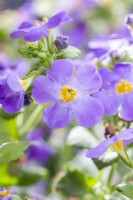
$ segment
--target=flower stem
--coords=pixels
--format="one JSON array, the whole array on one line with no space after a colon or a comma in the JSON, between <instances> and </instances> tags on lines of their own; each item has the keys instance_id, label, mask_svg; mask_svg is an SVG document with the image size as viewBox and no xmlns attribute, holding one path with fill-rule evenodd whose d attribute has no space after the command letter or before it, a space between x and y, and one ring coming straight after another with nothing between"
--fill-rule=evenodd
<instances>
[{"instance_id":1,"label":"flower stem","mask_svg":"<svg viewBox=\"0 0 133 200\"><path fill-rule=\"evenodd\" d=\"M41 114L44 108L44 106L40 105L42 106L38 105L29 118L23 127L20 132L20 137L23 138L24 138L29 131L34 128L39 121L40 119Z\"/></svg>"}]
</instances>

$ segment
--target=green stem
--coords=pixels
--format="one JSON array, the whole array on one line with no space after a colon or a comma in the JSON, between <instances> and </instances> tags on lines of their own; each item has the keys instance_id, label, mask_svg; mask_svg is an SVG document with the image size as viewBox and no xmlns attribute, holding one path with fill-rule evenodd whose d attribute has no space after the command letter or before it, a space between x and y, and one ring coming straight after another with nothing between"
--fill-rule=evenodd
<instances>
[{"instance_id":1,"label":"green stem","mask_svg":"<svg viewBox=\"0 0 133 200\"><path fill-rule=\"evenodd\" d=\"M24 138L29 131L34 128L39 121L43 110L44 108L45 107L41 105L40 107L40 105L36 107L36 108L31 115L23 127L20 132L20 137L23 138Z\"/></svg>"},{"instance_id":2,"label":"green stem","mask_svg":"<svg viewBox=\"0 0 133 200\"><path fill-rule=\"evenodd\" d=\"M16 118L11 118L13 119L7 120L7 127L12 138L17 139L18 139L18 132L17 125Z\"/></svg>"},{"instance_id":3,"label":"green stem","mask_svg":"<svg viewBox=\"0 0 133 200\"><path fill-rule=\"evenodd\" d=\"M113 175L114 175L114 172L116 167L115 162L111 167L110 172L108 177L107 182L108 187L110 187Z\"/></svg>"}]
</instances>

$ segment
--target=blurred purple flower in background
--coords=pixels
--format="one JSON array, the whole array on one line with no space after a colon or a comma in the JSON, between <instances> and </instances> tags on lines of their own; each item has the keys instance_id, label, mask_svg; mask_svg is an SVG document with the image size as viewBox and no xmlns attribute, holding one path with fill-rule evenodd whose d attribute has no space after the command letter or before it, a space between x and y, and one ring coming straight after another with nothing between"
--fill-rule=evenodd
<instances>
[{"instance_id":1,"label":"blurred purple flower in background","mask_svg":"<svg viewBox=\"0 0 133 200\"><path fill-rule=\"evenodd\" d=\"M43 120L49 127L54 128L59 128L64 127L70 124L72 118L75 118L76 122L81 126L90 127L96 124L102 117L104 112L102 103L98 100L91 96L90 95L94 94L100 89L101 85L101 78L99 74L94 65L89 64L85 64L79 65L76 69L72 63L66 60L59 60L54 62L52 68L47 70L47 76L38 76L35 80L33 84L33 90L32 94L35 100L40 104L44 104L50 102L54 102L45 108L43 115Z\"/></svg>"},{"instance_id":2,"label":"blurred purple flower in background","mask_svg":"<svg viewBox=\"0 0 133 200\"><path fill-rule=\"evenodd\" d=\"M0 200L12 200L13 198L13 192L11 190L4 188L0 188Z\"/></svg>"},{"instance_id":3,"label":"blurred purple flower in background","mask_svg":"<svg viewBox=\"0 0 133 200\"><path fill-rule=\"evenodd\" d=\"M35 19L34 23L29 22L25 22L21 24L17 30L12 32L11 34L11 38L15 38L24 37L24 40L28 42L32 42L40 40L43 36L44 37L48 36L48 29L51 29L59 26L69 22L72 20L70 19L72 18L68 17L68 13L65 11L63 11L58 13L52 17L48 19L45 17L42 18L42 21L36 20Z\"/></svg>"},{"instance_id":4,"label":"blurred purple flower in background","mask_svg":"<svg viewBox=\"0 0 133 200\"><path fill-rule=\"evenodd\" d=\"M45 132L45 128L44 130L40 128L38 129L36 129L31 132L27 135L26 140L31 142L31 144L27 151L27 156L29 160L33 160L39 162L41 164L47 164L48 161L50 157L52 157L55 153L54 149L44 140Z\"/></svg>"}]
</instances>

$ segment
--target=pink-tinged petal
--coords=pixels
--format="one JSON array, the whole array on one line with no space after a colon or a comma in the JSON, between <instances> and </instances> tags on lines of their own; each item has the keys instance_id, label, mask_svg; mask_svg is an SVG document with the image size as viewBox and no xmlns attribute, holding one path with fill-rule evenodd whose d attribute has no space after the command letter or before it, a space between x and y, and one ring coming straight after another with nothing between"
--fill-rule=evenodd
<instances>
[{"instance_id":1,"label":"pink-tinged petal","mask_svg":"<svg viewBox=\"0 0 133 200\"><path fill-rule=\"evenodd\" d=\"M103 90L101 91L100 91L95 94L94 95L95 98L100 100L103 104L104 106L105 114L111 115L115 115L117 113L119 105L120 105L120 100L116 94L113 90Z\"/></svg>"},{"instance_id":2,"label":"pink-tinged petal","mask_svg":"<svg viewBox=\"0 0 133 200\"><path fill-rule=\"evenodd\" d=\"M46 107L43 114L43 121L51 128L61 128L69 125L71 120L69 107L65 104L60 102L59 103L55 103L50 105L51 106Z\"/></svg>"},{"instance_id":3,"label":"pink-tinged petal","mask_svg":"<svg viewBox=\"0 0 133 200\"><path fill-rule=\"evenodd\" d=\"M77 69L76 76L76 78L79 84L79 86L83 88L83 90L88 90L89 94L92 94L96 92L100 89L102 83L100 74L99 73L95 66L96 65L90 64L92 65L86 64L82 64L84 65L80 65Z\"/></svg>"},{"instance_id":4,"label":"pink-tinged petal","mask_svg":"<svg viewBox=\"0 0 133 200\"><path fill-rule=\"evenodd\" d=\"M74 102L73 106L72 110L73 108L73 115L77 123L78 124L85 127L91 127L95 125L103 116L104 112L104 109L102 103L98 100L94 98L89 96L87 96L83 97L80 101L79 99L77 102Z\"/></svg>"},{"instance_id":5,"label":"pink-tinged petal","mask_svg":"<svg viewBox=\"0 0 133 200\"><path fill-rule=\"evenodd\" d=\"M53 83L48 77L44 76L39 76L34 80L33 84L33 88L32 93L33 97L39 104L43 104L49 102L53 102L55 99L55 85Z\"/></svg>"},{"instance_id":6,"label":"pink-tinged petal","mask_svg":"<svg viewBox=\"0 0 133 200\"><path fill-rule=\"evenodd\" d=\"M108 139L102 142L96 147L90 150L86 153L86 157L91 158L97 158L101 156L106 152L109 147L113 142L111 139Z\"/></svg>"},{"instance_id":7,"label":"pink-tinged petal","mask_svg":"<svg viewBox=\"0 0 133 200\"><path fill-rule=\"evenodd\" d=\"M24 40L28 42L33 42L37 41L43 37L46 37L48 34L48 30L46 28L40 27L41 28L37 28L32 30L24 35Z\"/></svg>"},{"instance_id":8,"label":"pink-tinged petal","mask_svg":"<svg viewBox=\"0 0 133 200\"><path fill-rule=\"evenodd\" d=\"M120 114L121 114L121 118L128 121L132 121L133 119L133 91L132 93L126 94L123 96L122 100L122 104Z\"/></svg>"},{"instance_id":9,"label":"pink-tinged petal","mask_svg":"<svg viewBox=\"0 0 133 200\"><path fill-rule=\"evenodd\" d=\"M120 79L121 79L133 82L133 74L132 76L133 72L133 64L131 63L126 62L122 63L116 63L114 67L114 71L116 75L120 77Z\"/></svg>"},{"instance_id":10,"label":"pink-tinged petal","mask_svg":"<svg viewBox=\"0 0 133 200\"><path fill-rule=\"evenodd\" d=\"M70 82L69 81L72 77L73 75L74 77L74 65L70 62L64 59L65 60L58 60L54 61L51 69L47 69L47 74L52 80L57 82L61 84L66 83Z\"/></svg>"}]
</instances>

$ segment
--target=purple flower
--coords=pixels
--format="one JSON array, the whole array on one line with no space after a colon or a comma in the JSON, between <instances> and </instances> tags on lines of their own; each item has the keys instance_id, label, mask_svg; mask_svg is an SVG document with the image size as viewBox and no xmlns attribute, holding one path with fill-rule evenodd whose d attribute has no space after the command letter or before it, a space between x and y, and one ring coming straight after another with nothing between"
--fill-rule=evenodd
<instances>
[{"instance_id":1,"label":"purple flower","mask_svg":"<svg viewBox=\"0 0 133 200\"><path fill-rule=\"evenodd\" d=\"M44 140L44 131L40 129L35 129L35 130L28 134L26 138L26 140L31 141L32 143L28 149L27 151L27 155L28 159L33 160L35 160L41 164L47 164L48 161L50 157L54 155L55 153L54 149L46 142Z\"/></svg>"},{"instance_id":2,"label":"purple flower","mask_svg":"<svg viewBox=\"0 0 133 200\"><path fill-rule=\"evenodd\" d=\"M4 188L0 188L0 200L12 200L13 198L13 192L11 190Z\"/></svg>"},{"instance_id":3,"label":"purple flower","mask_svg":"<svg viewBox=\"0 0 133 200\"><path fill-rule=\"evenodd\" d=\"M4 111L10 114L14 113L20 110L23 104L24 95L24 91L16 76L17 75L10 74L3 78L0 77L0 104L1 104Z\"/></svg>"},{"instance_id":4,"label":"purple flower","mask_svg":"<svg viewBox=\"0 0 133 200\"><path fill-rule=\"evenodd\" d=\"M130 143L132 143L133 139L133 129L131 128L132 129L128 129L110 138L109 138L102 142L96 147L92 149L87 152L86 156L90 158L97 158L104 154L111 145L113 145L114 148L120 153L122 153L124 149L123 144L123 142L127 143L128 141L128 145Z\"/></svg>"},{"instance_id":5,"label":"purple flower","mask_svg":"<svg viewBox=\"0 0 133 200\"><path fill-rule=\"evenodd\" d=\"M32 42L40 40L43 36L44 37L48 36L48 29L51 29L59 26L70 21L71 19L67 16L67 12L65 11L63 11L58 13L52 17L48 19L46 17L42 18L42 21L37 20L36 19L34 23L26 22L22 23L19 28L11 33L11 38L15 38L24 37L24 40L28 42Z\"/></svg>"},{"instance_id":6,"label":"purple flower","mask_svg":"<svg viewBox=\"0 0 133 200\"><path fill-rule=\"evenodd\" d=\"M18 78L23 78L29 70L30 66L29 67L29 63L22 59L18 59L14 61L16 62L12 62L7 55L1 52L0 53L0 77L5 77L9 74L16 74Z\"/></svg>"},{"instance_id":7,"label":"purple flower","mask_svg":"<svg viewBox=\"0 0 133 200\"><path fill-rule=\"evenodd\" d=\"M11 62L7 55L1 52L0 53L0 73L2 69L3 70L4 70L10 67L11 63Z\"/></svg>"},{"instance_id":8,"label":"purple flower","mask_svg":"<svg viewBox=\"0 0 133 200\"><path fill-rule=\"evenodd\" d=\"M117 112L119 107L120 109L120 116L125 120L133 120L133 111L132 113L133 107L133 64L131 63L118 63L114 65L114 70L113 72L108 69L104 68L101 69L100 72L102 79L102 90L95 94L95 97L103 102L105 109L105 114L111 115L115 115Z\"/></svg>"},{"instance_id":9,"label":"purple flower","mask_svg":"<svg viewBox=\"0 0 133 200\"><path fill-rule=\"evenodd\" d=\"M110 63L111 59L113 58L117 59L118 55L120 58L124 56L127 49L129 45L129 42L127 37L118 35L119 34L112 34L112 35L108 37L100 38L101 37L91 40L88 45L90 51L88 55L88 58L94 59L96 58L101 62L106 65L106 64Z\"/></svg>"},{"instance_id":10,"label":"purple flower","mask_svg":"<svg viewBox=\"0 0 133 200\"><path fill-rule=\"evenodd\" d=\"M96 92L100 89L101 85L101 78L99 74L94 65L83 64L75 68L73 64L66 60L58 60L54 62L52 68L47 70L47 76L38 76L35 80L33 84L33 91L32 93L35 100L40 104L44 104L48 102L53 102L45 108L43 115L43 120L49 127L54 128L59 128L64 127L70 124L72 118L75 118L76 122L80 125L86 127L90 127L96 124L100 120L103 115L103 106L101 102L90 95L94 94Z\"/></svg>"}]
</instances>

